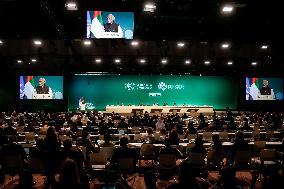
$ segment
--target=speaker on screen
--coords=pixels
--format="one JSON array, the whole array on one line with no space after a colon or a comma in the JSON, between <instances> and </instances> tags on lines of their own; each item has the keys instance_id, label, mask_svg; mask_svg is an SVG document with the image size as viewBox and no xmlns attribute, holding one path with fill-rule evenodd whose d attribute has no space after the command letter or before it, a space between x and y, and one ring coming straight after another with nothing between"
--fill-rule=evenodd
<instances>
[{"instance_id":1,"label":"speaker on screen","mask_svg":"<svg viewBox=\"0 0 284 189\"><path fill-rule=\"evenodd\" d=\"M246 100L283 100L283 79L281 78L266 78L250 77L246 77Z\"/></svg>"},{"instance_id":2,"label":"speaker on screen","mask_svg":"<svg viewBox=\"0 0 284 189\"><path fill-rule=\"evenodd\" d=\"M94 10L96 11L87 11L87 30L86 37L89 38L116 38L133 39L134 27L134 13L132 12L116 12L98 11Z\"/></svg>"},{"instance_id":3,"label":"speaker on screen","mask_svg":"<svg viewBox=\"0 0 284 189\"><path fill-rule=\"evenodd\" d=\"M51 99L63 99L63 76L20 76L20 87L19 85L20 91L20 99L42 99L46 100Z\"/></svg>"}]
</instances>

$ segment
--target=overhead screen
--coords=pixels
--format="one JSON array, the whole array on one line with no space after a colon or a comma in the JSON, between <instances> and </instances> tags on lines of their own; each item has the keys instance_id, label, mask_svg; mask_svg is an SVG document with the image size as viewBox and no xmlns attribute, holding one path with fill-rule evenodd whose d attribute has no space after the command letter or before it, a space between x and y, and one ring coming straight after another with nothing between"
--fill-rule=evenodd
<instances>
[{"instance_id":1,"label":"overhead screen","mask_svg":"<svg viewBox=\"0 0 284 189\"><path fill-rule=\"evenodd\" d=\"M104 75L75 75L71 80L69 90L69 110L74 110L79 108L80 100L83 96L86 104L86 109L93 109L104 110L107 105L139 105L137 104L152 105L155 103L162 105L166 102L169 106L175 104L180 105L212 106L217 109L224 109L227 107L236 108L237 94L237 88L232 78L224 77L219 77L210 76L206 77L192 76L159 76L132 76Z\"/></svg>"},{"instance_id":2,"label":"overhead screen","mask_svg":"<svg viewBox=\"0 0 284 189\"><path fill-rule=\"evenodd\" d=\"M51 99L63 99L63 76L20 76L20 84L19 88L20 92L20 99L36 99L34 100L42 99L46 100Z\"/></svg>"},{"instance_id":3,"label":"overhead screen","mask_svg":"<svg viewBox=\"0 0 284 189\"><path fill-rule=\"evenodd\" d=\"M246 77L246 100L283 100L283 79L281 78L264 78L250 77Z\"/></svg>"},{"instance_id":4,"label":"overhead screen","mask_svg":"<svg viewBox=\"0 0 284 189\"><path fill-rule=\"evenodd\" d=\"M134 27L134 13L132 12L118 12L98 11L87 11L87 32L86 37L89 38L116 38L133 39Z\"/></svg>"}]
</instances>

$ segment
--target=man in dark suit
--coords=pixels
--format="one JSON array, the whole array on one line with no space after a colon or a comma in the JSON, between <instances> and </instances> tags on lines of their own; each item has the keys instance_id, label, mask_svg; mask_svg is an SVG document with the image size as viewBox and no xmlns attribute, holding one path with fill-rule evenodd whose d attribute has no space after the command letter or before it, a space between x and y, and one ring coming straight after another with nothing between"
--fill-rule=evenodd
<instances>
[{"instance_id":1,"label":"man in dark suit","mask_svg":"<svg viewBox=\"0 0 284 189\"><path fill-rule=\"evenodd\" d=\"M118 34L118 36L116 37L121 38L123 37L122 29L120 25L115 22L115 18L114 15L110 14L109 14L107 18L107 23L104 24L104 28L105 32L113 32Z\"/></svg>"},{"instance_id":2,"label":"man in dark suit","mask_svg":"<svg viewBox=\"0 0 284 189\"><path fill-rule=\"evenodd\" d=\"M36 93L39 94L49 94L49 88L46 84L46 80L44 78L40 78L39 81L39 86L36 87Z\"/></svg>"},{"instance_id":3,"label":"man in dark suit","mask_svg":"<svg viewBox=\"0 0 284 189\"><path fill-rule=\"evenodd\" d=\"M271 95L271 89L268 85L268 83L269 85L268 80L263 80L263 87L261 87L260 92L261 95Z\"/></svg>"}]
</instances>

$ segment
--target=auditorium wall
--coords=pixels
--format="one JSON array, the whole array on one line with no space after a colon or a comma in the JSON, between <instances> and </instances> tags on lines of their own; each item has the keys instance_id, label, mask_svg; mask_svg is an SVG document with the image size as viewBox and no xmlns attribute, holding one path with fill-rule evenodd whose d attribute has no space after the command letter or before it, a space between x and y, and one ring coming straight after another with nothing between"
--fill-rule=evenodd
<instances>
[{"instance_id":1,"label":"auditorium wall","mask_svg":"<svg viewBox=\"0 0 284 189\"><path fill-rule=\"evenodd\" d=\"M130 95L128 96L127 101L122 101L117 99L123 94L117 92L117 86L113 89L108 88L109 84L113 85L113 82L117 82L117 80L110 79L106 84L99 80L97 81L90 78L86 79L80 78L82 79L74 80L74 75L64 75L64 96L63 100L19 100L19 75L8 74L0 76L0 91L0 111L6 111L11 110L30 111L46 110L55 111L64 111L73 110L78 108L79 98L81 96L85 96L87 101L89 100L97 108L101 106L97 102L104 104L112 104L107 102L109 98L113 98L114 105L118 103L124 103L124 105L128 105L127 103L133 104L138 102L145 103L158 102L159 104L163 104L164 100L161 101L153 95L160 95L158 94L154 94L145 98L147 100L141 99L134 101L134 96L144 95L142 90L136 90L129 93L125 81L121 85ZM186 91L188 90L181 91L182 86L173 86L181 84L170 79L163 80L169 89L164 90L173 90L170 88L175 87L180 88L176 93L169 93L169 95L178 97L178 99L166 102L170 105L174 103L181 104L185 103L195 105L212 105L217 109L223 109L228 106L233 109L239 109L245 111L251 110L252 111L283 111L284 106L283 101L246 101L245 98L246 89L244 77L240 76L235 78L231 78L227 80L222 77L222 81L217 77L213 79L208 79L207 77L203 77L202 82L207 82L207 85L199 85L194 88L204 92L199 96L207 101L200 102L199 100L193 101L198 95L192 96L186 102L179 95L185 95L190 96L191 91ZM226 99L217 99L206 95L212 93L214 90L219 96L225 92ZM106 97L98 90L105 91L103 90L112 91L110 96ZM217 82L222 82L223 87L215 88L212 86ZM138 84L147 84L146 82L154 82L147 79ZM98 86L92 85L97 82L106 87ZM211 104L209 100L212 100L220 104ZM141 80L136 79L133 83L137 84ZM90 90L94 92L88 93L85 92ZM154 91L153 93L158 93L160 92ZM174 78L180 76L173 76ZM167 95L166 93L162 95Z\"/></svg>"}]
</instances>

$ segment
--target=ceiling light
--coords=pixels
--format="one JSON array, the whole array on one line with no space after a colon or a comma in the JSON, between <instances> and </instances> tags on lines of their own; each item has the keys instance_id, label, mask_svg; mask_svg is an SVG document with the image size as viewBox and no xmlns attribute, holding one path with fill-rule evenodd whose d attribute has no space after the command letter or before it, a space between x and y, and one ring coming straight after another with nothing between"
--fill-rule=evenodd
<instances>
[{"instance_id":1,"label":"ceiling light","mask_svg":"<svg viewBox=\"0 0 284 189\"><path fill-rule=\"evenodd\" d=\"M233 11L234 7L231 5L226 5L222 7L222 12L225 13L231 13Z\"/></svg>"},{"instance_id":2,"label":"ceiling light","mask_svg":"<svg viewBox=\"0 0 284 189\"><path fill-rule=\"evenodd\" d=\"M230 45L228 43L224 43L220 46L224 49L230 48L229 47Z\"/></svg>"},{"instance_id":3,"label":"ceiling light","mask_svg":"<svg viewBox=\"0 0 284 189\"><path fill-rule=\"evenodd\" d=\"M167 59L163 59L162 58L161 63L166 64L167 63Z\"/></svg>"},{"instance_id":4,"label":"ceiling light","mask_svg":"<svg viewBox=\"0 0 284 189\"><path fill-rule=\"evenodd\" d=\"M3 42L4 41L0 40L0 44L3 44Z\"/></svg>"},{"instance_id":5,"label":"ceiling light","mask_svg":"<svg viewBox=\"0 0 284 189\"><path fill-rule=\"evenodd\" d=\"M210 65L210 61L204 61L204 63L208 65L209 63Z\"/></svg>"},{"instance_id":6,"label":"ceiling light","mask_svg":"<svg viewBox=\"0 0 284 189\"><path fill-rule=\"evenodd\" d=\"M38 40L34 40L34 45L40 46L41 44L42 46L42 41Z\"/></svg>"},{"instance_id":7,"label":"ceiling light","mask_svg":"<svg viewBox=\"0 0 284 189\"><path fill-rule=\"evenodd\" d=\"M102 60L100 58L96 58L98 59L95 59L96 64L97 63L101 63Z\"/></svg>"},{"instance_id":8,"label":"ceiling light","mask_svg":"<svg viewBox=\"0 0 284 189\"><path fill-rule=\"evenodd\" d=\"M180 42L176 44L178 45L176 46L180 47L184 47L185 44L182 42Z\"/></svg>"},{"instance_id":9,"label":"ceiling light","mask_svg":"<svg viewBox=\"0 0 284 189\"><path fill-rule=\"evenodd\" d=\"M139 44L139 42L137 41L132 41L131 44L133 46L138 46Z\"/></svg>"},{"instance_id":10,"label":"ceiling light","mask_svg":"<svg viewBox=\"0 0 284 189\"><path fill-rule=\"evenodd\" d=\"M17 60L17 63L22 63L24 61L20 60Z\"/></svg>"},{"instance_id":11,"label":"ceiling light","mask_svg":"<svg viewBox=\"0 0 284 189\"><path fill-rule=\"evenodd\" d=\"M145 63L147 61L144 59L140 59L140 63Z\"/></svg>"},{"instance_id":12,"label":"ceiling light","mask_svg":"<svg viewBox=\"0 0 284 189\"><path fill-rule=\"evenodd\" d=\"M82 43L87 46L91 45L91 41L87 40L86 40Z\"/></svg>"},{"instance_id":13,"label":"ceiling light","mask_svg":"<svg viewBox=\"0 0 284 189\"><path fill-rule=\"evenodd\" d=\"M268 49L268 46L267 45L263 45L262 44L261 49Z\"/></svg>"},{"instance_id":14,"label":"ceiling light","mask_svg":"<svg viewBox=\"0 0 284 189\"><path fill-rule=\"evenodd\" d=\"M120 63L122 61L119 59L115 59L115 63Z\"/></svg>"},{"instance_id":15,"label":"ceiling light","mask_svg":"<svg viewBox=\"0 0 284 189\"><path fill-rule=\"evenodd\" d=\"M251 65L255 66L256 64L257 66L257 62L252 62Z\"/></svg>"},{"instance_id":16,"label":"ceiling light","mask_svg":"<svg viewBox=\"0 0 284 189\"><path fill-rule=\"evenodd\" d=\"M154 12L156 9L156 5L153 3L146 3L144 7L144 11L147 12Z\"/></svg>"},{"instance_id":17,"label":"ceiling light","mask_svg":"<svg viewBox=\"0 0 284 189\"><path fill-rule=\"evenodd\" d=\"M227 65L232 65L233 63L234 62L231 61L227 62Z\"/></svg>"},{"instance_id":18,"label":"ceiling light","mask_svg":"<svg viewBox=\"0 0 284 189\"><path fill-rule=\"evenodd\" d=\"M67 10L78 10L78 9L77 5L75 1L70 1L66 3L65 6Z\"/></svg>"},{"instance_id":19,"label":"ceiling light","mask_svg":"<svg viewBox=\"0 0 284 189\"><path fill-rule=\"evenodd\" d=\"M32 60L31 58L31 62L37 62L37 59L33 58Z\"/></svg>"},{"instance_id":20,"label":"ceiling light","mask_svg":"<svg viewBox=\"0 0 284 189\"><path fill-rule=\"evenodd\" d=\"M190 64L192 62L189 60L185 60L185 64Z\"/></svg>"}]
</instances>

